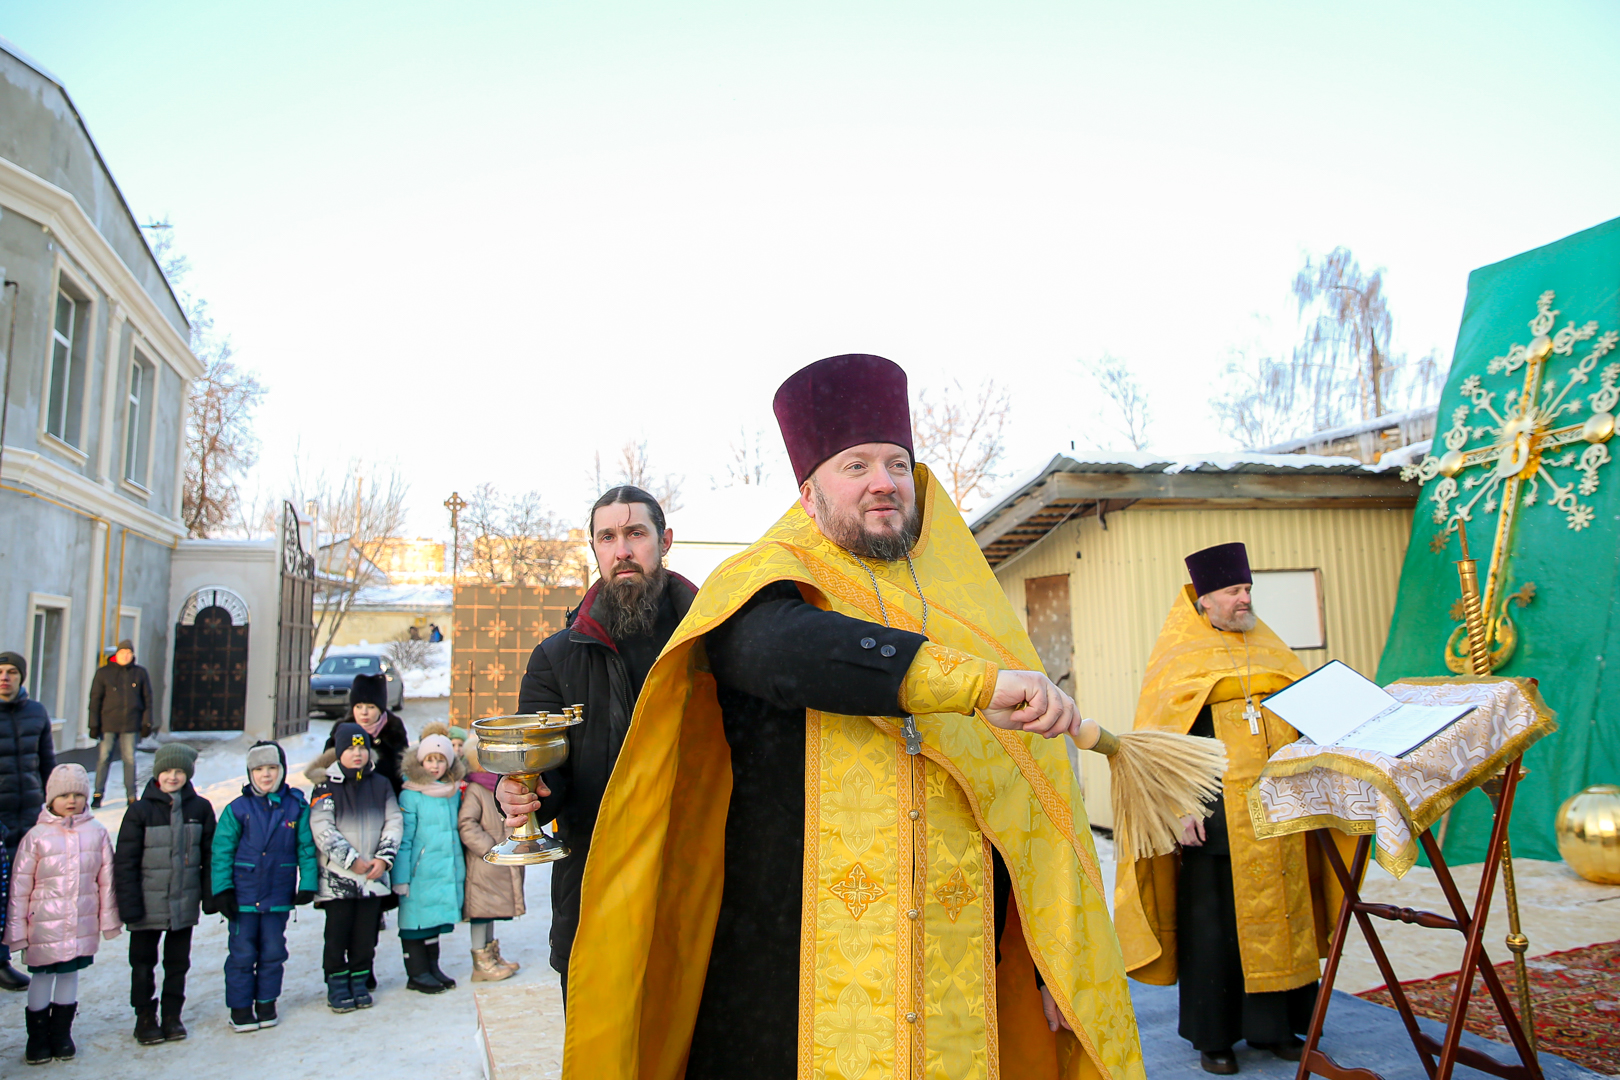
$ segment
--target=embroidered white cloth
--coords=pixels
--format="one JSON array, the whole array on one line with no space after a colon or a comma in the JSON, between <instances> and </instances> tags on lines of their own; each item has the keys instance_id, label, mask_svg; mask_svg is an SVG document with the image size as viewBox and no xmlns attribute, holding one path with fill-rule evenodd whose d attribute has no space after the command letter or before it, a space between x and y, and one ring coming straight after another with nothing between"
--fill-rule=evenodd
<instances>
[{"instance_id":1,"label":"embroidered white cloth","mask_svg":"<svg viewBox=\"0 0 1620 1080\"><path fill-rule=\"evenodd\" d=\"M1497 772L1541 737L1557 729L1531 678L1463 677L1401 680L1385 688L1400 701L1423 704L1474 704L1475 710L1402 758L1356 749L1317 745L1303 738L1275 752L1249 792L1249 811L1258 836L1265 838L1333 826L1349 834L1375 834L1375 858L1396 877L1404 876L1418 858L1417 837L1469 791Z\"/></svg>"}]
</instances>

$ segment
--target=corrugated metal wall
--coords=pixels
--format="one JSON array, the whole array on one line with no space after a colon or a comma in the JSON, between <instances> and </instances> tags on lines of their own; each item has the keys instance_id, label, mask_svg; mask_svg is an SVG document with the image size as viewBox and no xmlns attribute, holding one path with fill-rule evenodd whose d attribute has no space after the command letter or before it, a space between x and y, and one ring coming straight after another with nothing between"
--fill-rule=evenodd
<instances>
[{"instance_id":1,"label":"corrugated metal wall","mask_svg":"<svg viewBox=\"0 0 1620 1080\"><path fill-rule=\"evenodd\" d=\"M1412 521L1412 510L1350 509L1306 510L1220 510L1132 509L1108 515L1106 530L1094 516L1065 524L996 572L1016 610L1024 612L1024 578L1067 573L1071 576L1077 698L1084 714L1119 732L1131 727L1147 659L1178 589L1188 580L1182 560L1187 553L1218 543L1240 540L1247 545L1254 570L1319 568L1322 582L1327 648L1298 653L1311 670L1334 658L1371 677L1384 646ZM1088 813L1093 824L1111 826L1106 759L1090 753L1079 755Z\"/></svg>"}]
</instances>

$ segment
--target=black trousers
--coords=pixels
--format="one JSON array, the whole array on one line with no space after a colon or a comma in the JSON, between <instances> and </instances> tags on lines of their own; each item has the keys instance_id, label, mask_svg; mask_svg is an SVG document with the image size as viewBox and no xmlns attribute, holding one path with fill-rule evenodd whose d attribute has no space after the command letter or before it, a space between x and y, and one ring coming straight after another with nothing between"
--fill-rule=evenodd
<instances>
[{"instance_id":1,"label":"black trousers","mask_svg":"<svg viewBox=\"0 0 1620 1080\"><path fill-rule=\"evenodd\" d=\"M1177 893L1177 945L1179 976L1179 1034L1201 1052L1230 1049L1240 1038L1257 1047L1286 1044L1307 1030L1319 987L1317 982L1289 991L1246 993L1236 921L1230 852L1186 848L1182 850Z\"/></svg>"},{"instance_id":2,"label":"black trousers","mask_svg":"<svg viewBox=\"0 0 1620 1080\"><path fill-rule=\"evenodd\" d=\"M131 1005L139 1012L156 1009L159 1003L154 1000L156 967L158 963L162 938L161 956L164 971L161 1003L164 1016L178 1016L184 1002L186 977L189 970L193 927L178 930L130 930L129 961L131 969Z\"/></svg>"},{"instance_id":3,"label":"black trousers","mask_svg":"<svg viewBox=\"0 0 1620 1080\"><path fill-rule=\"evenodd\" d=\"M357 899L343 899L328 901L323 904L326 919L323 966L326 977L344 973L365 974L372 970L382 914L382 897L366 897Z\"/></svg>"}]
</instances>

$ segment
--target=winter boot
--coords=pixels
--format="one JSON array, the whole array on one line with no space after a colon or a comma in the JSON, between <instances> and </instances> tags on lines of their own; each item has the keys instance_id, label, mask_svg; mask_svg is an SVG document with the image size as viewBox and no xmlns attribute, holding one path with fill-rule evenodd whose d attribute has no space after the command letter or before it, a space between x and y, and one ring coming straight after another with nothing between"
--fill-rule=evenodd
<instances>
[{"instance_id":1,"label":"winter boot","mask_svg":"<svg viewBox=\"0 0 1620 1080\"><path fill-rule=\"evenodd\" d=\"M25 1009L26 1038L25 1063L32 1065L47 1063L52 1060L49 1037L49 1024L50 1010L48 1005L46 1009L36 1010Z\"/></svg>"},{"instance_id":2,"label":"winter boot","mask_svg":"<svg viewBox=\"0 0 1620 1080\"><path fill-rule=\"evenodd\" d=\"M454 989L457 984L455 980L443 971L440 965L440 942L437 938L424 943L429 973L448 989Z\"/></svg>"},{"instance_id":3,"label":"winter boot","mask_svg":"<svg viewBox=\"0 0 1620 1080\"><path fill-rule=\"evenodd\" d=\"M407 989L427 994L441 993L449 989L444 984L434 977L429 969L429 964L425 942L418 940L402 940L405 966L408 978Z\"/></svg>"},{"instance_id":4,"label":"winter boot","mask_svg":"<svg viewBox=\"0 0 1620 1080\"><path fill-rule=\"evenodd\" d=\"M368 989L375 986L375 982L371 977L371 972L352 973L349 980L351 993L356 1008L363 1009L372 1008L374 1001Z\"/></svg>"},{"instance_id":5,"label":"winter boot","mask_svg":"<svg viewBox=\"0 0 1620 1080\"><path fill-rule=\"evenodd\" d=\"M230 1025L233 1031L241 1033L256 1031L262 1026L252 1007L232 1007L230 1011Z\"/></svg>"},{"instance_id":6,"label":"winter boot","mask_svg":"<svg viewBox=\"0 0 1620 1080\"><path fill-rule=\"evenodd\" d=\"M163 1033L159 1025L156 1006L138 1010L133 1036L140 1045L154 1045L165 1041Z\"/></svg>"},{"instance_id":7,"label":"winter boot","mask_svg":"<svg viewBox=\"0 0 1620 1080\"><path fill-rule=\"evenodd\" d=\"M493 942L483 948L471 950L473 963L472 982L501 981L511 977L514 973L511 969L500 964L495 958Z\"/></svg>"},{"instance_id":8,"label":"winter boot","mask_svg":"<svg viewBox=\"0 0 1620 1080\"><path fill-rule=\"evenodd\" d=\"M498 939L489 940L488 946L497 964L509 969L514 973L521 969L521 963L514 961L508 961L502 956Z\"/></svg>"},{"instance_id":9,"label":"winter boot","mask_svg":"<svg viewBox=\"0 0 1620 1080\"><path fill-rule=\"evenodd\" d=\"M30 976L14 968L9 961L0 963L0 990L17 992L27 990L31 982Z\"/></svg>"},{"instance_id":10,"label":"winter boot","mask_svg":"<svg viewBox=\"0 0 1620 1080\"><path fill-rule=\"evenodd\" d=\"M276 1000L255 1002L254 1011L260 1028L268 1028L277 1026L278 1022Z\"/></svg>"},{"instance_id":11,"label":"winter boot","mask_svg":"<svg viewBox=\"0 0 1620 1080\"><path fill-rule=\"evenodd\" d=\"M67 1004L52 1003L49 1010L48 1029L51 1053L55 1060L62 1061L72 1060L77 1052L71 1036L71 1031L76 1009L76 1002Z\"/></svg>"},{"instance_id":12,"label":"winter boot","mask_svg":"<svg viewBox=\"0 0 1620 1080\"><path fill-rule=\"evenodd\" d=\"M326 980L328 991L328 1005L331 1010L338 1013L346 1013L354 1011L357 1007L351 987L349 973L345 972L327 976Z\"/></svg>"},{"instance_id":13,"label":"winter boot","mask_svg":"<svg viewBox=\"0 0 1620 1080\"><path fill-rule=\"evenodd\" d=\"M184 998L172 998L165 996L162 1002L162 1010L161 1031L166 1041L180 1041L187 1038L187 1031L181 1020L181 1015Z\"/></svg>"}]
</instances>

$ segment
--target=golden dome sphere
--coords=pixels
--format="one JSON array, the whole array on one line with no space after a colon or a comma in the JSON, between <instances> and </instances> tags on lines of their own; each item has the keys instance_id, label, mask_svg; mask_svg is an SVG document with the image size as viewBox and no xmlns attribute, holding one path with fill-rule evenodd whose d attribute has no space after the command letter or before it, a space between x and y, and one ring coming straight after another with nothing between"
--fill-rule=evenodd
<instances>
[{"instance_id":1,"label":"golden dome sphere","mask_svg":"<svg viewBox=\"0 0 1620 1080\"><path fill-rule=\"evenodd\" d=\"M1566 800L1558 809L1555 819L1555 831L1560 855L1583 879L1602 884L1620 884L1620 785L1602 784L1592 786Z\"/></svg>"}]
</instances>

